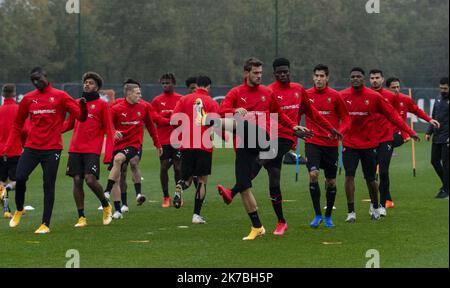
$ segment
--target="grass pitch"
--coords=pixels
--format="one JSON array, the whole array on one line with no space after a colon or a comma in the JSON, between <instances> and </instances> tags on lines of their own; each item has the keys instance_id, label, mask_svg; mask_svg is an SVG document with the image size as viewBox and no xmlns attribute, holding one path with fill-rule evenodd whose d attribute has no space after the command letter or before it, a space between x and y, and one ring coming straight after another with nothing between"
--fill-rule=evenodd
<instances>
[{"instance_id":1,"label":"grass pitch","mask_svg":"<svg viewBox=\"0 0 450 288\"><path fill-rule=\"evenodd\" d=\"M358 217L357 224L345 224L347 209L342 175L338 181L337 209L334 213L336 228L329 230L323 227L313 230L308 226L314 215L309 193L306 167L302 166L299 182L295 183L295 166L283 166L282 187L284 199L284 212L290 228L283 238L271 235L277 222L269 198L267 174L263 169L254 183L254 188L259 207L259 214L268 233L265 237L249 242L240 240L250 231L250 222L238 197L230 207L224 205L215 188L217 184L232 185L234 181L234 152L230 150L217 150L214 154L213 174L209 179L207 199L202 212L208 223L202 226L191 225L194 200L194 192L192 188L185 194L185 206L181 209L162 209L161 204L162 193L159 182L159 161L147 138L141 167L143 174L143 191L150 200L142 207L136 207L133 184L129 181L129 195L130 213L126 214L124 220L114 222L108 227L101 226L101 211L96 211L100 204L86 186L86 214L89 226L79 231L73 227L77 220L77 213L72 194L72 179L64 175L68 156L65 150L60 165L55 202L50 235L39 236L32 234L41 222L43 200L41 168L37 168L31 176L27 186L26 205L33 205L37 210L27 213L18 229L9 229L7 220L0 220L0 246L3 254L0 267L65 267L68 260L65 253L70 249L79 250L81 267L141 267L214 268L218 267L251 268L353 267L364 268L368 259L365 252L373 248L380 252L381 267L449 267L449 200L434 200L440 184L430 164L431 144L422 142L417 145L418 171L417 179L412 177L411 158L411 143L399 149L391 167L391 188L396 207L388 212L388 217L377 222L371 221L368 214L369 203L363 201L369 198L360 170L357 179L356 206ZM106 185L107 170L103 167L101 182ZM322 184L322 202L325 207L325 192ZM66 146L71 136L66 134L65 140Z\"/></svg>"}]
</instances>

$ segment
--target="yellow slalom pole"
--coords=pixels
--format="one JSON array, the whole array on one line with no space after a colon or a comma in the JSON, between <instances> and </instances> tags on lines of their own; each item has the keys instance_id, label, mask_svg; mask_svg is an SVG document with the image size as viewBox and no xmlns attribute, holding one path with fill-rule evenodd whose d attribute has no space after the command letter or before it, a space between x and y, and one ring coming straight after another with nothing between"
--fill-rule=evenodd
<instances>
[{"instance_id":1,"label":"yellow slalom pole","mask_svg":"<svg viewBox=\"0 0 450 288\"><path fill-rule=\"evenodd\" d=\"M414 140L412 140L412 160L413 172L413 176L416 177L416 150L415 148L416 144ZM410 119L410 125L412 130L414 130L414 121L412 116ZM409 89L409 94L410 98L414 98L412 96L412 89Z\"/></svg>"}]
</instances>

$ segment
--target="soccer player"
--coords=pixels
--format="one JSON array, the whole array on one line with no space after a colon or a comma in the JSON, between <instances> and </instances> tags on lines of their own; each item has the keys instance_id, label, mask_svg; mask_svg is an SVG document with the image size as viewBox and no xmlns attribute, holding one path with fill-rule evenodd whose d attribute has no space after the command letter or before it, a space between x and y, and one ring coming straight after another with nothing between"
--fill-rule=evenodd
<instances>
[{"instance_id":1,"label":"soccer player","mask_svg":"<svg viewBox=\"0 0 450 288\"><path fill-rule=\"evenodd\" d=\"M113 215L113 219L123 219L121 208L121 197L120 180L122 165L130 162L130 160L139 158L139 152L143 143L143 127L145 125L160 155L162 151L157 132L151 117L151 113L149 108L150 104L142 99L140 85L125 83L124 90L125 100L112 107L112 117L115 130L115 139L112 166L105 193L112 192L113 196L115 211ZM138 194L136 198L137 202L142 205L146 198L143 194Z\"/></svg>"},{"instance_id":2,"label":"soccer player","mask_svg":"<svg viewBox=\"0 0 450 288\"><path fill-rule=\"evenodd\" d=\"M413 99L407 95L401 93L401 83L398 78L392 77L394 78L389 78L386 82L386 86L389 90L395 94L395 98L396 108L400 115L403 120L406 121L409 113L411 113L424 120L430 123L433 127L439 128L440 124L439 122L433 119L417 106ZM409 136L403 133L396 128L394 136L394 148L400 147L406 142L410 140ZM386 204L385 208L388 209L394 208L394 203L389 189L386 196Z\"/></svg>"},{"instance_id":3,"label":"soccer player","mask_svg":"<svg viewBox=\"0 0 450 288\"><path fill-rule=\"evenodd\" d=\"M104 140L106 134L106 151L111 151L113 143L113 134L110 109L108 103L100 99L99 90L102 88L103 80L100 75L94 72L87 72L82 76L83 84L83 98L87 100L88 115L87 120L83 122L76 121L75 117L72 114L65 123L63 133L72 130L74 130L69 149L69 156L66 173L69 176L73 178L73 193L78 212L78 221L75 227L80 228L87 226L87 220L84 211L84 181L93 192L101 203L103 210L103 225L109 225L112 220L112 208L104 194L101 184L98 182L100 174L100 156ZM105 162L109 162L111 155L105 154Z\"/></svg>"},{"instance_id":4,"label":"soccer player","mask_svg":"<svg viewBox=\"0 0 450 288\"><path fill-rule=\"evenodd\" d=\"M316 217L309 225L313 228L318 228L323 221L327 228L333 228L332 214L337 192L336 181L339 157L339 139L329 137L329 131L308 117L306 119L306 127L314 132L314 136L306 141L305 148L310 179L310 192ZM350 118L344 101L337 91L329 87L329 69L326 65L318 64L313 71L314 88L307 90L308 95L313 107L319 110L320 114L324 117L335 127L346 126ZM327 204L324 219L322 215L320 200L321 194L319 182L320 169L323 169L326 179L325 184Z\"/></svg>"},{"instance_id":5,"label":"soccer player","mask_svg":"<svg viewBox=\"0 0 450 288\"><path fill-rule=\"evenodd\" d=\"M67 112L73 114L78 121L83 122L87 120L87 111L86 100L82 98L79 103L63 91L53 88L48 79L47 72L40 67L35 67L30 74L30 80L37 89L25 95L20 103L18 113L11 130L7 143L1 152L2 155L8 155L15 142L19 138L26 119L30 119L29 129L24 151L18 162L16 178L16 193L15 197L17 210L8 225L12 228L19 226L24 210L24 203L27 181L29 176L40 163L43 169L44 205L42 224L34 233L39 234L46 234L50 232L50 224L55 196L55 184L62 148L63 150L61 133Z\"/></svg>"},{"instance_id":6,"label":"soccer player","mask_svg":"<svg viewBox=\"0 0 450 288\"><path fill-rule=\"evenodd\" d=\"M23 147L21 139L16 139L11 148L10 152L2 159L0 159L0 201L2 201L3 209L3 217L7 219L13 218L9 206L9 192L15 189L16 183L16 172L17 164L22 153ZM8 127L12 126L17 114L19 105L16 102L16 86L13 84L5 84L2 89L2 95L4 98L3 104L0 108L0 151L2 151L10 133L10 129Z\"/></svg>"},{"instance_id":7,"label":"soccer player","mask_svg":"<svg viewBox=\"0 0 450 288\"><path fill-rule=\"evenodd\" d=\"M279 117L279 123L289 129L293 134L303 129L286 115L280 107L273 92L268 88L262 85L263 63L259 60L255 58L250 58L245 62L244 69L245 83L231 90L226 96L220 107L220 113L221 117L236 119L245 128L236 130L244 130L243 137L238 137L236 145L236 153L235 172L237 188L241 196L245 208L251 220L252 224L251 232L242 240L255 240L257 237L265 235L266 231L262 224L258 215L256 201L254 196L251 190L252 184L254 166L258 164L260 154L264 149L260 143L259 138L266 136L266 141L269 136L271 117L270 113L277 113ZM232 195L228 193L222 193L225 202L230 203L232 199ZM253 129L247 129L253 125L257 127L255 135L250 136L248 132ZM252 147L252 142L256 142L256 147Z\"/></svg>"},{"instance_id":8,"label":"soccer player","mask_svg":"<svg viewBox=\"0 0 450 288\"><path fill-rule=\"evenodd\" d=\"M197 88L197 81L196 77L189 77L185 82L186 87L188 90L188 94L191 94L195 92Z\"/></svg>"},{"instance_id":9,"label":"soccer player","mask_svg":"<svg viewBox=\"0 0 450 288\"><path fill-rule=\"evenodd\" d=\"M395 110L380 94L370 89L365 86L365 73L362 68L356 67L351 70L351 87L340 92L345 102L351 118L348 125L344 125L340 128L344 135L343 144L343 160L346 173L345 185L348 207L348 216L345 222L352 223L356 222L356 216L354 200L355 186L354 180L359 162L361 161L364 174L372 204L370 213L373 220L380 220L380 214L378 196L378 185L376 181L376 175L377 157L376 150L379 145L379 140L377 130L379 123L379 114L383 115L396 126L410 135L414 140L419 141L420 139L415 132L408 127Z\"/></svg>"},{"instance_id":10,"label":"soccer player","mask_svg":"<svg viewBox=\"0 0 450 288\"><path fill-rule=\"evenodd\" d=\"M318 126L323 127L323 131L328 131L328 135L332 135L330 131L334 129L330 123L323 118L315 108L313 108L306 92L300 84L291 81L290 64L290 60L283 58L274 59L273 66L273 71L276 81L267 87L272 90L281 109L286 115L296 123L299 123L302 115L305 114L316 122ZM278 152L275 158L264 162L263 165L253 165L252 180L257 176L262 166L267 170L269 178L269 190L273 208L278 219L278 223L273 233L274 235L283 236L288 228L284 215L282 207L281 176L281 171L283 158L296 144L297 139L289 128L279 125L278 130L278 137L271 140L278 142ZM219 185L218 188L221 194L231 194L233 197L239 193L237 185L228 192L224 187Z\"/></svg>"},{"instance_id":11,"label":"soccer player","mask_svg":"<svg viewBox=\"0 0 450 288\"><path fill-rule=\"evenodd\" d=\"M163 199L162 208L169 208L171 199L169 195L169 177L168 172L171 166L173 165L175 185L181 180L181 154L179 148L172 145L178 146L178 143L171 143L171 135L174 129L174 127L170 125L170 117L172 114L175 107L182 97L183 96L175 92L176 79L173 73L168 73L161 76L160 83L163 89L163 93L157 96L151 103L152 106L158 117L159 118L154 117L154 121L157 126L158 137L163 149L163 153L160 158L160 180L163 193Z\"/></svg>"},{"instance_id":12,"label":"soccer player","mask_svg":"<svg viewBox=\"0 0 450 288\"><path fill-rule=\"evenodd\" d=\"M183 199L182 196L184 191L192 184L193 177L197 176L198 183L196 189L194 211L192 221L193 224L206 224L205 220L201 215L201 211L206 194L206 188L208 177L211 173L213 147L212 138L210 128L202 125L202 117L209 115L216 114L218 119L219 104L211 98L208 93L212 83L208 76L199 76L196 78L197 88L193 94L185 95L177 104L174 110L171 120L172 124L177 125L180 119L184 117L188 120L188 128L182 121L182 141L181 148L182 160L181 164L182 176L176 187L176 192L173 200L175 208L181 208ZM195 126L201 126L201 129L196 128Z\"/></svg>"},{"instance_id":13,"label":"soccer player","mask_svg":"<svg viewBox=\"0 0 450 288\"><path fill-rule=\"evenodd\" d=\"M436 101L433 110L432 117L441 123L439 129L431 124L426 134L427 141L430 141L433 136L433 139L431 161L433 166L443 185L436 197L438 199L449 199L449 159L448 161L449 153L449 77L441 78L440 84L441 98Z\"/></svg>"}]
</instances>

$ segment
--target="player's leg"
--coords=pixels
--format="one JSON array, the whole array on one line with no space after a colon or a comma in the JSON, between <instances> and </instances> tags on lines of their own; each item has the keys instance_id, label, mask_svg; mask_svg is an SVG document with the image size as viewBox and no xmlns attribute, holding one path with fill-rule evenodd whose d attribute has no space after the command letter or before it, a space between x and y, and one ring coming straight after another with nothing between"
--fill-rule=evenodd
<instances>
[{"instance_id":1,"label":"player's leg","mask_svg":"<svg viewBox=\"0 0 450 288\"><path fill-rule=\"evenodd\" d=\"M368 189L371 200L371 206L370 213L373 220L379 220L380 218L379 199L378 195L379 191L379 187L376 178L377 156L376 149L366 149L364 150L360 150L361 160L362 167L364 176Z\"/></svg>"},{"instance_id":2,"label":"player's leg","mask_svg":"<svg viewBox=\"0 0 450 288\"><path fill-rule=\"evenodd\" d=\"M169 177L168 172L172 164L170 160L171 160L169 145L164 145L163 148L163 153L160 157L160 181L163 194L163 208L167 208L170 206L169 185ZM179 179L175 182L178 183ZM168 202L169 200L169 203L165 203Z\"/></svg>"},{"instance_id":3,"label":"player's leg","mask_svg":"<svg viewBox=\"0 0 450 288\"><path fill-rule=\"evenodd\" d=\"M130 212L129 211L127 200L127 190L128 188L127 179L129 164L130 163L126 161L126 162L122 164L121 169L120 181L121 201L122 202L121 209L122 213Z\"/></svg>"},{"instance_id":4,"label":"player's leg","mask_svg":"<svg viewBox=\"0 0 450 288\"><path fill-rule=\"evenodd\" d=\"M76 228L81 228L87 226L87 221L85 216L84 207L84 200L85 196L83 186L84 164L83 158L81 154L77 153L69 153L69 157L66 171L66 175L72 177L73 181L73 195L78 213L78 221L75 225Z\"/></svg>"},{"instance_id":5,"label":"player's leg","mask_svg":"<svg viewBox=\"0 0 450 288\"><path fill-rule=\"evenodd\" d=\"M443 197L444 191L445 180L444 177L444 169L442 163L442 153L443 149L442 148L442 144L438 144L432 143L431 163L438 177L440 178L442 185L439 192L436 197L437 198L441 198L442 195Z\"/></svg>"},{"instance_id":6,"label":"player's leg","mask_svg":"<svg viewBox=\"0 0 450 288\"><path fill-rule=\"evenodd\" d=\"M384 142L386 143L381 143L378 149L377 154L378 161L379 167L379 176L380 182L379 186L380 198L380 204L382 208L383 212L385 211L387 198L390 190L390 185L389 170L393 152L393 142ZM384 212L382 215L386 216Z\"/></svg>"},{"instance_id":7,"label":"player's leg","mask_svg":"<svg viewBox=\"0 0 450 288\"><path fill-rule=\"evenodd\" d=\"M16 191L15 195L16 211L14 215L9 224L9 226L13 228L19 226L21 218L24 212L24 202L26 190L26 183L28 180L29 175L30 175L40 162L40 156L35 152L37 151L27 148L25 148L23 153L19 160L17 168L16 177Z\"/></svg>"},{"instance_id":8,"label":"player's leg","mask_svg":"<svg viewBox=\"0 0 450 288\"><path fill-rule=\"evenodd\" d=\"M325 226L328 228L333 228L334 226L332 219L332 212L334 208L337 191L336 176L337 178L339 156L338 147L323 147L322 159L323 167L325 173L326 183L325 181L326 191L327 207L325 213Z\"/></svg>"},{"instance_id":9,"label":"player's leg","mask_svg":"<svg viewBox=\"0 0 450 288\"><path fill-rule=\"evenodd\" d=\"M192 222L195 224L204 224L206 223L200 213L206 196L206 190L208 175L211 175L212 161L212 153L207 152L199 150L194 150L195 160L195 168L193 172L194 175L197 175L198 183L196 190L193 220Z\"/></svg>"},{"instance_id":10,"label":"player's leg","mask_svg":"<svg viewBox=\"0 0 450 288\"><path fill-rule=\"evenodd\" d=\"M10 179L8 183L3 182L5 183L2 184L6 184L4 187L3 203L4 207L3 212L4 212L3 217L7 219L8 219L12 218L12 214L9 205L9 195L11 191L15 190L16 184L16 178L17 168L18 162L20 157L8 157L6 163L5 161L6 166L5 173L0 172L0 174L3 174L2 178L4 179L6 175L6 180Z\"/></svg>"},{"instance_id":11,"label":"player's leg","mask_svg":"<svg viewBox=\"0 0 450 288\"><path fill-rule=\"evenodd\" d=\"M41 164L43 171L44 193L44 208L42 220L42 226L34 233L41 234L45 234L49 232L50 223L55 199L55 186L58 169L60 160L61 152L60 150L56 150L52 151L45 151L42 156Z\"/></svg>"},{"instance_id":12,"label":"player's leg","mask_svg":"<svg viewBox=\"0 0 450 288\"><path fill-rule=\"evenodd\" d=\"M309 173L310 183L309 188L315 214L315 218L313 220L310 225L313 228L318 228L323 221L320 199L321 198L321 194L319 182L320 169L321 153L320 148L316 145L307 143L305 146L305 152L307 159L307 166Z\"/></svg>"},{"instance_id":13,"label":"player's leg","mask_svg":"<svg viewBox=\"0 0 450 288\"><path fill-rule=\"evenodd\" d=\"M441 158L443 169L443 175L444 173L443 182L443 190L445 194L442 195L442 198L447 199L449 198L449 158L448 160L449 154L449 148L447 144L443 144L442 147Z\"/></svg>"},{"instance_id":14,"label":"player's leg","mask_svg":"<svg viewBox=\"0 0 450 288\"><path fill-rule=\"evenodd\" d=\"M114 157L113 162L113 166L110 172L107 186L106 191L111 191L114 204L115 211L113 217L115 219L121 219L123 218L121 210L121 195L120 184L122 165L127 162L127 158L125 154L119 151Z\"/></svg>"},{"instance_id":15,"label":"player's leg","mask_svg":"<svg viewBox=\"0 0 450 288\"><path fill-rule=\"evenodd\" d=\"M135 155L130 161L130 166L132 173L133 177L133 181L135 189L137 205L140 206L144 204L146 200L146 196L142 193L142 181L140 167L140 159L139 155Z\"/></svg>"},{"instance_id":16,"label":"player's leg","mask_svg":"<svg viewBox=\"0 0 450 288\"><path fill-rule=\"evenodd\" d=\"M197 160L195 156L194 150L181 150L181 178L178 182L175 188L175 193L173 199L173 206L177 209L181 208L184 204L183 195L184 191L188 189L191 185L193 180L194 173L196 166Z\"/></svg>"},{"instance_id":17,"label":"player's leg","mask_svg":"<svg viewBox=\"0 0 450 288\"><path fill-rule=\"evenodd\" d=\"M346 195L347 199L348 213L346 221L348 223L354 223L356 220L356 216L354 196L355 192L355 179L356 171L358 167L360 158L359 159L359 154L357 150L349 148L344 147L343 152L343 162L346 176L345 179L345 187Z\"/></svg>"}]
</instances>

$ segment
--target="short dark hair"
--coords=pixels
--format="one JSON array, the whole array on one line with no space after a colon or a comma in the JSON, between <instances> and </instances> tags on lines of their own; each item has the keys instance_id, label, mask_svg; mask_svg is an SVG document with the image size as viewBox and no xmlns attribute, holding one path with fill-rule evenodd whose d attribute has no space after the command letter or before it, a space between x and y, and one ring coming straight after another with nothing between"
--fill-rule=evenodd
<instances>
[{"instance_id":1,"label":"short dark hair","mask_svg":"<svg viewBox=\"0 0 450 288\"><path fill-rule=\"evenodd\" d=\"M440 85L449 85L449 77L443 77L440 81Z\"/></svg>"},{"instance_id":2,"label":"short dark hair","mask_svg":"<svg viewBox=\"0 0 450 288\"><path fill-rule=\"evenodd\" d=\"M290 61L288 59L284 58L278 58L274 60L273 65L273 67L274 71L277 67L286 66L290 68Z\"/></svg>"},{"instance_id":3,"label":"short dark hair","mask_svg":"<svg viewBox=\"0 0 450 288\"><path fill-rule=\"evenodd\" d=\"M185 82L186 87L189 88L191 85L196 83L197 81L197 77L189 77Z\"/></svg>"},{"instance_id":4,"label":"short dark hair","mask_svg":"<svg viewBox=\"0 0 450 288\"><path fill-rule=\"evenodd\" d=\"M356 67L352 68L352 69L350 73L357 72L361 72L364 76L365 74L364 68L363 70L361 67L360 67Z\"/></svg>"},{"instance_id":5,"label":"short dark hair","mask_svg":"<svg viewBox=\"0 0 450 288\"><path fill-rule=\"evenodd\" d=\"M123 84L123 86L127 85L128 84L134 84L138 86L140 89L141 85L138 81L131 78L129 78L125 80Z\"/></svg>"},{"instance_id":6,"label":"short dark hair","mask_svg":"<svg viewBox=\"0 0 450 288\"><path fill-rule=\"evenodd\" d=\"M47 76L47 72L42 67L38 66L36 67L35 67L31 70L30 75L35 73L39 73L44 75Z\"/></svg>"},{"instance_id":7,"label":"short dark hair","mask_svg":"<svg viewBox=\"0 0 450 288\"><path fill-rule=\"evenodd\" d=\"M98 73L94 72L87 72L83 75L82 80L84 82L88 79L92 79L96 82L99 89L101 89L103 85L103 80L101 76Z\"/></svg>"},{"instance_id":8,"label":"short dark hair","mask_svg":"<svg viewBox=\"0 0 450 288\"><path fill-rule=\"evenodd\" d=\"M322 64L318 64L317 67L316 65L313 71L315 73L317 71L324 71L327 77L328 75L329 77L329 67L326 65Z\"/></svg>"},{"instance_id":9,"label":"short dark hair","mask_svg":"<svg viewBox=\"0 0 450 288\"><path fill-rule=\"evenodd\" d=\"M198 87L202 87L205 88L211 85L212 83L211 79L207 76L201 75L197 77L196 78L196 83Z\"/></svg>"},{"instance_id":10,"label":"short dark hair","mask_svg":"<svg viewBox=\"0 0 450 288\"><path fill-rule=\"evenodd\" d=\"M161 84L162 80L171 80L174 85L176 85L176 78L174 74L172 73L167 73L163 74L160 78L160 81L159 81Z\"/></svg>"},{"instance_id":11,"label":"short dark hair","mask_svg":"<svg viewBox=\"0 0 450 288\"><path fill-rule=\"evenodd\" d=\"M376 74L382 74L380 75L384 77L383 71L379 69L372 69L369 74L371 75Z\"/></svg>"},{"instance_id":12,"label":"short dark hair","mask_svg":"<svg viewBox=\"0 0 450 288\"><path fill-rule=\"evenodd\" d=\"M16 91L16 87L15 84L6 83L8 84L4 84L4 86L2 88L2 96L6 98L7 98Z\"/></svg>"},{"instance_id":13,"label":"short dark hair","mask_svg":"<svg viewBox=\"0 0 450 288\"><path fill-rule=\"evenodd\" d=\"M395 77L390 77L392 78L387 79L386 83L386 87L390 87L393 82L401 82L399 78Z\"/></svg>"},{"instance_id":14,"label":"short dark hair","mask_svg":"<svg viewBox=\"0 0 450 288\"><path fill-rule=\"evenodd\" d=\"M259 67L263 66L263 62L260 60L256 58L252 57L247 60L244 65L244 71L249 72L251 71L253 67Z\"/></svg>"}]
</instances>

